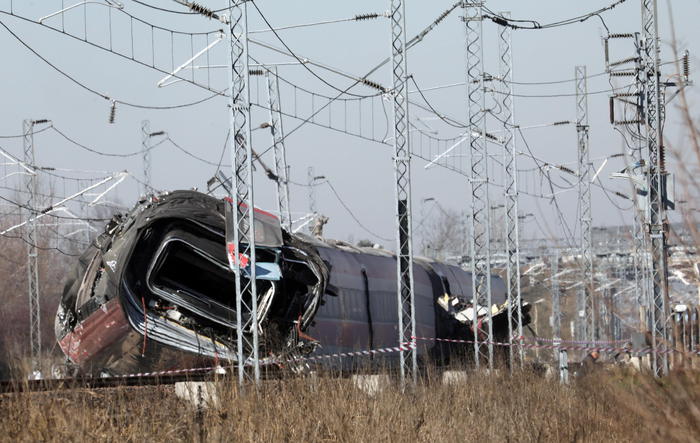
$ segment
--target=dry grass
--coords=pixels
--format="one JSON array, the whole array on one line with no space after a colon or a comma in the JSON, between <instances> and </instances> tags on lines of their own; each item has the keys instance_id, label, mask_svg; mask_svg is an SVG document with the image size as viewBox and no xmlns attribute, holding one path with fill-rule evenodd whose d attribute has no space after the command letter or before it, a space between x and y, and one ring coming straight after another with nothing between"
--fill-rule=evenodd
<instances>
[{"instance_id":1,"label":"dry grass","mask_svg":"<svg viewBox=\"0 0 700 443\"><path fill-rule=\"evenodd\" d=\"M696 405L700 399L700 373L676 374L659 382L642 375L616 373L593 376L566 387L530 374L521 374L517 376L474 374L469 382L447 386L437 383L423 383L413 392L403 394L392 386L372 397L356 389L348 379L330 378L266 381L259 390L242 395L228 381L221 384L221 406L198 412L189 404L175 397L170 386L6 395L0 399L0 436L9 441L385 441L691 441L700 434L700 413Z\"/></svg>"}]
</instances>

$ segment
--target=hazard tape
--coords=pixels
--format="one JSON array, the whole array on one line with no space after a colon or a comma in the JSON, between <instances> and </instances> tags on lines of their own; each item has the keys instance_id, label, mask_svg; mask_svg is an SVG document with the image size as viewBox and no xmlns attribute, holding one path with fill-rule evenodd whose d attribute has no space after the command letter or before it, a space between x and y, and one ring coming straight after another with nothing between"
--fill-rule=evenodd
<instances>
[{"instance_id":1,"label":"hazard tape","mask_svg":"<svg viewBox=\"0 0 700 443\"><path fill-rule=\"evenodd\" d=\"M357 351L328 354L323 354L304 357L296 357L284 359L274 358L260 359L260 364L265 366L276 365L282 365L292 363L338 358L356 357L407 351L415 348L417 343L413 342L408 342L399 346ZM234 364L233 365L204 367L184 369L174 369L168 370L117 375L113 378L131 378L152 377L178 375L189 373L204 372L225 369L233 369L238 366ZM248 362L245 366L252 366L252 362Z\"/></svg>"},{"instance_id":2,"label":"hazard tape","mask_svg":"<svg viewBox=\"0 0 700 443\"><path fill-rule=\"evenodd\" d=\"M551 344L544 344L522 343L523 340L534 340L526 337L515 338L513 343L499 342L478 341L479 345L489 345L506 347L511 346L529 349L542 349L576 351L595 351L605 353L615 353L624 352L642 355L647 354L669 354L675 352L684 352L673 349L660 349L654 350L650 347L638 349L634 349L630 347L603 347L593 345L597 343L601 344L625 341L603 342L594 342L562 341L558 343L553 339L536 338L535 341L545 341ZM478 343L473 340L454 339L430 337L412 337L412 341L397 346L348 352L315 355L304 357L280 358L268 358L259 360L261 365L266 366L334 359L335 358L363 357L380 354L387 354L412 350L416 348L416 341L429 341L462 344L473 344ZM123 379L130 378L167 376L210 371L234 369L237 365L229 365L182 369L177 369L119 375L114 377ZM700 350L685 352L700 355ZM245 366L253 366L249 361Z\"/></svg>"},{"instance_id":3,"label":"hazard tape","mask_svg":"<svg viewBox=\"0 0 700 443\"><path fill-rule=\"evenodd\" d=\"M279 364L309 361L338 358L362 356L368 356L378 354L382 354L407 351L415 348L416 346L415 340L411 342L408 342L395 347L389 347L376 349L364 350L331 354L324 354L306 357L299 357L287 359L271 359L266 361L264 360L260 363L267 364Z\"/></svg>"},{"instance_id":4,"label":"hazard tape","mask_svg":"<svg viewBox=\"0 0 700 443\"><path fill-rule=\"evenodd\" d=\"M415 340L442 342L464 344L475 344L499 346L507 347L510 346L532 349L554 349L572 351L580 350L584 351L588 350L606 353L614 353L623 352L639 354L669 354L675 352L687 352L700 355L700 350L692 351L678 351L674 349L660 349L654 350L650 347L639 349L635 349L628 347L601 347L597 346L569 345L565 344L561 345L552 344L548 345L520 343L495 342L467 340L424 337L411 337Z\"/></svg>"},{"instance_id":5,"label":"hazard tape","mask_svg":"<svg viewBox=\"0 0 700 443\"><path fill-rule=\"evenodd\" d=\"M220 365L215 367L190 368L186 369L176 369L159 371L149 372L145 372L128 374L118 375L113 376L113 378L131 378L154 377L162 376L179 375L189 373L204 372L216 370L222 367Z\"/></svg>"},{"instance_id":6,"label":"hazard tape","mask_svg":"<svg viewBox=\"0 0 700 443\"><path fill-rule=\"evenodd\" d=\"M519 337L514 337L513 340L521 340L543 342L555 343L555 342L571 344L580 344L582 345L589 344L591 345L602 344L630 343L631 339L627 339L606 341L586 341L570 340L554 339L538 337L528 337L523 336Z\"/></svg>"}]
</instances>

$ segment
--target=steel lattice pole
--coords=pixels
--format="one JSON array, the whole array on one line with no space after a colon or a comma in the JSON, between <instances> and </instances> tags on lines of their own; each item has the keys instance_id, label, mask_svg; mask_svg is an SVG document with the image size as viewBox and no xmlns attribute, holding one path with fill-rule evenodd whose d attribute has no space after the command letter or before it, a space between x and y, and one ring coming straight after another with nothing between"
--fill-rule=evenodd
<instances>
[{"instance_id":1,"label":"steel lattice pole","mask_svg":"<svg viewBox=\"0 0 700 443\"><path fill-rule=\"evenodd\" d=\"M142 140L142 151L143 173L143 194L146 195L150 192L151 186L151 163L150 142L151 138L150 123L147 119L141 122Z\"/></svg>"},{"instance_id":2,"label":"steel lattice pole","mask_svg":"<svg viewBox=\"0 0 700 443\"><path fill-rule=\"evenodd\" d=\"M405 20L405 4L403 0L391 0L390 7L392 78L392 95L394 126L394 161L397 232L397 291L399 342L403 349L400 353L400 374L403 385L408 378L415 384L417 380L417 354L414 346L415 324L411 211L411 195L410 152L408 134L408 100Z\"/></svg>"},{"instance_id":3,"label":"steel lattice pole","mask_svg":"<svg viewBox=\"0 0 700 443\"><path fill-rule=\"evenodd\" d=\"M483 2L465 2L463 6L465 11L464 19L466 26L466 59L467 71L466 80L468 87L468 131L470 135L471 167L470 175L472 199L472 269L473 283L472 287L474 312L473 319L475 366L479 368L483 345L480 343L481 327L478 314L483 308L488 318L486 335L487 351L486 357L490 368L493 364L493 336L491 302L490 253L490 224L488 184L488 156L485 136L486 130L483 54Z\"/></svg>"},{"instance_id":4,"label":"steel lattice pole","mask_svg":"<svg viewBox=\"0 0 700 443\"><path fill-rule=\"evenodd\" d=\"M41 313L39 293L37 230L35 219L38 214L34 208L38 205L37 196L38 186L36 174L26 175L25 185L28 196L26 202L27 223L25 229L25 238L27 245L27 269L28 295L30 322L30 352L33 378L41 377ZM34 131L34 120L23 120L23 132L24 162L33 168L35 164Z\"/></svg>"},{"instance_id":5,"label":"steel lattice pole","mask_svg":"<svg viewBox=\"0 0 700 443\"><path fill-rule=\"evenodd\" d=\"M664 351L667 345L668 295L667 278L665 216L663 177L664 172L662 138L663 99L661 90L660 71L660 52L658 26L657 0L642 0L642 19L644 47L643 55L646 89L645 117L648 155L649 161L647 179L649 193L648 230L650 239L651 271L651 294L652 307L650 311L652 323L652 350L657 351ZM655 352L652 361L653 372L658 376L668 374L668 358L665 352Z\"/></svg>"},{"instance_id":6,"label":"steel lattice pole","mask_svg":"<svg viewBox=\"0 0 700 443\"><path fill-rule=\"evenodd\" d=\"M550 319L550 323L552 330L554 351L554 361L558 363L558 368L560 365L560 348L559 348L561 337L561 314L560 295L558 275L559 271L558 265L559 257L557 253L551 257L551 294L552 298L551 302L552 310L552 314Z\"/></svg>"},{"instance_id":7,"label":"steel lattice pole","mask_svg":"<svg viewBox=\"0 0 700 443\"><path fill-rule=\"evenodd\" d=\"M595 318L596 314L593 289L593 268L591 226L592 222L591 203L590 162L589 141L587 74L585 66L577 66L575 70L577 131L578 151L578 168L579 172L578 193L580 212L580 228L581 238L580 249L582 276L583 285L579 291L577 303L579 307L580 335L581 340L595 341Z\"/></svg>"},{"instance_id":8,"label":"steel lattice pole","mask_svg":"<svg viewBox=\"0 0 700 443\"><path fill-rule=\"evenodd\" d=\"M507 293L509 328L509 365L513 369L517 356L518 364L522 367L524 357L522 345L518 347L514 346L521 343L520 339L523 335L520 276L518 197L517 176L517 156L513 105L512 66L513 66L511 28L503 25L500 30L500 76L503 87L502 104L502 113L504 128L504 175L506 180L504 190L506 233L505 237L507 258ZM510 12L502 12L500 16L510 18Z\"/></svg>"},{"instance_id":9,"label":"steel lattice pole","mask_svg":"<svg viewBox=\"0 0 700 443\"><path fill-rule=\"evenodd\" d=\"M637 289L637 301L640 312L640 330L643 331L648 329L647 312L649 305L649 289L650 285L649 268L647 261L647 254L648 248L646 236L643 228L646 223L644 209L647 205L640 202L640 196L636 191L640 185L632 181L634 191L634 247L633 262L635 273L635 285ZM644 107L646 93L643 54L643 45L636 33L635 40L638 58L636 63L635 92L637 103L637 111L635 119L637 123L637 130L638 134L643 134L643 123ZM645 140L640 137L634 137L634 145L628 149L628 155L634 168L627 172L632 175L635 168L640 168L643 160L643 151L646 144Z\"/></svg>"},{"instance_id":10,"label":"steel lattice pole","mask_svg":"<svg viewBox=\"0 0 700 443\"><path fill-rule=\"evenodd\" d=\"M313 166L309 166L307 169L308 198L309 208L309 213L312 218L309 224L308 229L309 233L313 234L315 221L317 214L316 179L315 170Z\"/></svg>"},{"instance_id":11,"label":"steel lattice pole","mask_svg":"<svg viewBox=\"0 0 700 443\"><path fill-rule=\"evenodd\" d=\"M232 157L232 172L233 182L231 199L233 204L233 246L236 298L236 346L239 381L241 385L250 380L258 382L260 378L257 307L255 239L254 208L252 150L250 119L249 62L247 27L247 3L235 3L229 0L230 20L228 29L230 44L230 78L231 92L230 97ZM248 276L242 274L246 269Z\"/></svg>"},{"instance_id":12,"label":"steel lattice pole","mask_svg":"<svg viewBox=\"0 0 700 443\"><path fill-rule=\"evenodd\" d=\"M276 179L277 187L277 193L278 209L280 216L281 225L286 228L291 232L291 223L290 204L288 182L288 169L286 155L279 89L279 85L276 66L265 71L267 87L269 111L270 113L270 128L272 137Z\"/></svg>"}]
</instances>

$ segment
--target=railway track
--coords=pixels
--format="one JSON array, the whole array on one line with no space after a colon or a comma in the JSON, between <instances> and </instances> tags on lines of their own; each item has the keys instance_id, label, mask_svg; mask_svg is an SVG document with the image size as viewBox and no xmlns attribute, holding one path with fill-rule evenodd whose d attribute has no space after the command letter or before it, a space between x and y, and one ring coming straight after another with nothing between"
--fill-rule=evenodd
<instances>
[{"instance_id":1,"label":"railway track","mask_svg":"<svg viewBox=\"0 0 700 443\"><path fill-rule=\"evenodd\" d=\"M8 380L0 381L0 394L28 392L36 392L62 390L106 388L160 385L172 384L185 381L209 381L223 376L212 374L210 370L205 372L167 375L154 375L127 377L106 377L102 378L92 377L82 377L59 379L27 380Z\"/></svg>"}]
</instances>

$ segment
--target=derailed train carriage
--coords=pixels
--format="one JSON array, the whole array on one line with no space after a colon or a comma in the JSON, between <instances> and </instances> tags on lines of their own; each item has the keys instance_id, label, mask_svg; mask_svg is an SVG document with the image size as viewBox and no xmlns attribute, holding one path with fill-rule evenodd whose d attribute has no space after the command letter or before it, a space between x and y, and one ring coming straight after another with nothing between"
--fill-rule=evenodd
<instances>
[{"instance_id":1,"label":"derailed train carriage","mask_svg":"<svg viewBox=\"0 0 700 443\"><path fill-rule=\"evenodd\" d=\"M70 362L85 374L106 375L207 366L235 362L235 333L236 323L234 277L226 250L227 202L193 191L177 191L152 197L139 203L130 213L113 218L104 231L80 258L74 271L67 280L55 322L57 341ZM395 255L380 249L355 247L342 242L327 241L285 232L274 215L256 209L254 220L256 231L256 276L261 356L274 360L398 346ZM415 259L414 270L417 336L434 338L473 339L472 320L475 310L484 331L489 308L492 312L495 339L508 339L507 308L504 284L499 278L492 277L492 307L471 307L471 275L460 268L435 261ZM417 348L420 361L442 365L466 351L466 346L421 340ZM396 365L397 354L384 354L370 358L369 364ZM358 360L323 359L327 365L352 365Z\"/></svg>"}]
</instances>

